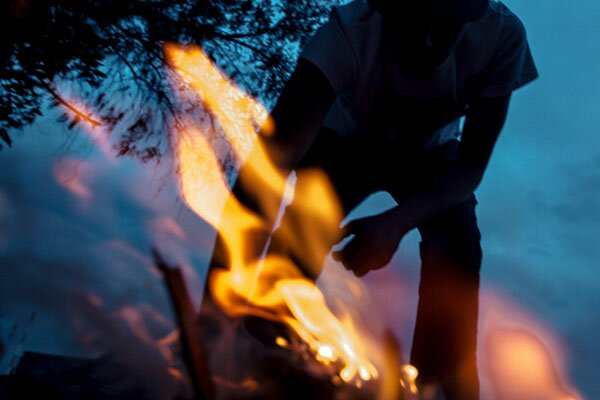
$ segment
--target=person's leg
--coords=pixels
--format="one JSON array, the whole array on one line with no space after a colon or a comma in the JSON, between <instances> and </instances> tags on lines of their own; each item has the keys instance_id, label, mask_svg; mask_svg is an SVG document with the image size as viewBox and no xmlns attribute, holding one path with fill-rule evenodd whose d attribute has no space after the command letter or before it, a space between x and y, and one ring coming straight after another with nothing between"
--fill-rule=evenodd
<instances>
[{"instance_id":1,"label":"person's leg","mask_svg":"<svg viewBox=\"0 0 600 400\"><path fill-rule=\"evenodd\" d=\"M473 195L469 200L434 216L419 226L422 239L420 246L422 265L419 292L419 302L411 356L411 363L419 369L419 384L440 382L447 399L471 400L479 398L479 385L476 362L479 275L481 260L480 234L477 225L475 213L476 200Z\"/></svg>"}]
</instances>

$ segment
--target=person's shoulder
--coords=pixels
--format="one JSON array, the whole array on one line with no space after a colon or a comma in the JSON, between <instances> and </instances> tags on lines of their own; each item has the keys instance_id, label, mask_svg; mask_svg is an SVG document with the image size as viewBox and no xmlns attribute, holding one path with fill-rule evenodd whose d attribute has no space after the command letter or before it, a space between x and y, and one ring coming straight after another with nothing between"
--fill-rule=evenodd
<instances>
[{"instance_id":1,"label":"person's shoulder","mask_svg":"<svg viewBox=\"0 0 600 400\"><path fill-rule=\"evenodd\" d=\"M501 1L490 0L486 14L480 19L468 24L463 39L470 47L478 49L479 52L486 53L490 50L492 50L503 43L517 43L526 41L526 36L525 27L520 18Z\"/></svg>"},{"instance_id":2,"label":"person's shoulder","mask_svg":"<svg viewBox=\"0 0 600 400\"><path fill-rule=\"evenodd\" d=\"M525 26L521 20L510 8L500 1L491 0L488 12L487 17L493 19L499 31L505 35L513 35L516 37L525 37Z\"/></svg>"},{"instance_id":3,"label":"person's shoulder","mask_svg":"<svg viewBox=\"0 0 600 400\"><path fill-rule=\"evenodd\" d=\"M479 57L479 65L486 71L487 81L481 92L482 97L493 97L506 95L537 78L538 74L528 43L525 27L520 18L502 2L491 0L487 14L475 25L479 25L479 49L485 50L485 57Z\"/></svg>"},{"instance_id":4,"label":"person's shoulder","mask_svg":"<svg viewBox=\"0 0 600 400\"><path fill-rule=\"evenodd\" d=\"M487 15L503 17L517 18L516 14L505 4L501 1L497 0L490 0L489 7Z\"/></svg>"},{"instance_id":5,"label":"person's shoulder","mask_svg":"<svg viewBox=\"0 0 600 400\"><path fill-rule=\"evenodd\" d=\"M338 18L341 25L345 28L350 29L367 24L377 24L381 18L380 12L371 7L367 0L355 0L347 4L340 6L334 7L333 11L333 15Z\"/></svg>"},{"instance_id":6,"label":"person's shoulder","mask_svg":"<svg viewBox=\"0 0 600 400\"><path fill-rule=\"evenodd\" d=\"M373 19L374 13L366 0L355 0L345 5L334 7L331 12L328 21L318 29L305 46L300 56L317 66L327 78L337 95L355 86L359 75L359 71L363 69L370 56L369 49L378 47L372 45L377 36L377 21Z\"/></svg>"},{"instance_id":7,"label":"person's shoulder","mask_svg":"<svg viewBox=\"0 0 600 400\"><path fill-rule=\"evenodd\" d=\"M335 24L343 34L357 61L357 68L364 73L371 70L374 65L380 60L378 56L383 40L383 18L382 14L370 5L368 0L355 0L347 4L334 8L330 21L335 20Z\"/></svg>"}]
</instances>

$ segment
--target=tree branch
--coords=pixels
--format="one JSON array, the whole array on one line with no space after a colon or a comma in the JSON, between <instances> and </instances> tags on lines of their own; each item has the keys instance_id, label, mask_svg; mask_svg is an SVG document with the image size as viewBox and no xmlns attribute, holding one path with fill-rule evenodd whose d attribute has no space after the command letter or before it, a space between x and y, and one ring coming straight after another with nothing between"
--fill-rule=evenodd
<instances>
[{"instance_id":1,"label":"tree branch","mask_svg":"<svg viewBox=\"0 0 600 400\"><path fill-rule=\"evenodd\" d=\"M86 115L59 95L50 85L45 82L42 82L42 85L58 103L62 105L66 108L72 112L78 117L86 121L95 127L100 126L102 123Z\"/></svg>"}]
</instances>

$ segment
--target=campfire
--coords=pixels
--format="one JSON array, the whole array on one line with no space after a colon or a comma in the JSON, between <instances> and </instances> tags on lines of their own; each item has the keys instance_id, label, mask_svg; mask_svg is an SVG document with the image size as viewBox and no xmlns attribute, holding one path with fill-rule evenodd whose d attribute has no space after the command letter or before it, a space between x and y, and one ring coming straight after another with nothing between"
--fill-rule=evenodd
<instances>
[{"instance_id":1,"label":"campfire","mask_svg":"<svg viewBox=\"0 0 600 400\"><path fill-rule=\"evenodd\" d=\"M248 257L248 247L253 245L253 235L268 229L263 218L247 209L231 195L213 144L207 139L215 134L190 121L186 127L175 134L181 191L188 206L215 228L225 244L229 268L213 270L208 277L207 287L214 302L210 306L219 326L217 343L226 340L225 330L230 329L231 340L224 349L239 345L240 333L261 338L271 363L287 365L318 383L320 393L330 393L322 398L335 398L334 393L347 393L340 398L376 398L379 392L400 392L401 387L407 396L413 394L416 371L408 365L401 369L399 350L392 337L370 331L353 318L348 306L334 311L328 304L326 293L290 259L279 255L268 255L259 260ZM195 47L183 48L169 44L166 49L170 63L179 76L198 96L218 123L238 162L245 163L260 188L276 191L288 185L287 178L271 161L257 139L259 135L270 135L274 128L266 110L260 103L238 88L217 68L201 49ZM302 208L307 215L317 216L328 229L316 228L305 237L315 238L310 244L314 248L328 242L322 237L336 234L340 211L336 196L325 176L319 171L308 171L309 183L302 194ZM232 364L223 373L232 374ZM391 351L394 361L387 360ZM243 380L235 383L243 388Z\"/></svg>"}]
</instances>

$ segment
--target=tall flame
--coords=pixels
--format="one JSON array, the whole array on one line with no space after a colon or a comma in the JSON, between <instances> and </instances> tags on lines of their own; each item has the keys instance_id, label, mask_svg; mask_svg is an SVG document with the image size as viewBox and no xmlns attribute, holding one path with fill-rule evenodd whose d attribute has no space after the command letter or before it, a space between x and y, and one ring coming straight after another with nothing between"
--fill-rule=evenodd
<instances>
[{"instance_id":1,"label":"tall flame","mask_svg":"<svg viewBox=\"0 0 600 400\"><path fill-rule=\"evenodd\" d=\"M364 341L350 318L338 319L327 305L323 294L313 281L306 278L295 263L286 256L274 254L260 259L260 252L252 252L253 236L260 232L270 232L264 218L249 210L233 196L223 179L219 163L205 132L196 126L179 133L177 147L182 193L187 204L201 217L217 229L225 244L228 257L228 269L213 271L209 277L210 290L217 304L230 315L252 314L282 322L298 334L313 350L317 359L326 364L337 362L342 365L339 375L344 382L367 381L378 377L378 371L369 359ZM180 78L196 91L220 125L237 158L243 162L253 184L262 189L255 193L261 204L272 212L279 209L279 204L269 204L270 192L282 193L288 178L270 159L258 138L257 127L266 135L273 133L273 126L264 107L229 81L199 48L167 45L165 50L171 66ZM307 256L312 257L311 262L322 261L315 258L327 251L324 247L337 232L341 211L335 194L325 175L317 170L303 172L303 186L296 188L299 213L319 221L319 225L305 228L311 231L298 234L284 232L285 239L295 246L300 239L309 250ZM285 339L277 338L277 344L287 346Z\"/></svg>"}]
</instances>

